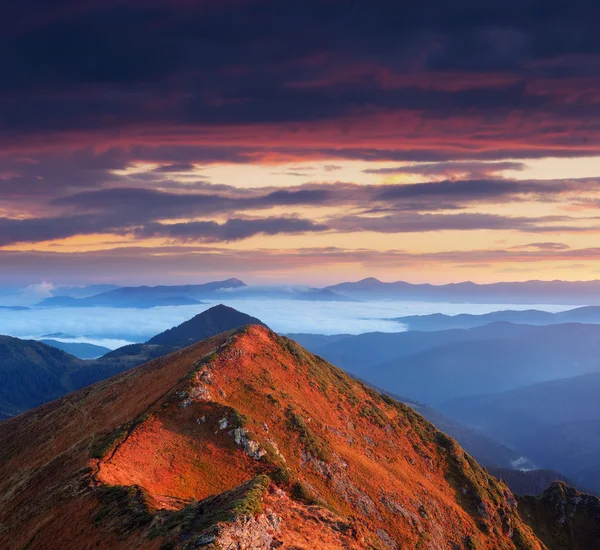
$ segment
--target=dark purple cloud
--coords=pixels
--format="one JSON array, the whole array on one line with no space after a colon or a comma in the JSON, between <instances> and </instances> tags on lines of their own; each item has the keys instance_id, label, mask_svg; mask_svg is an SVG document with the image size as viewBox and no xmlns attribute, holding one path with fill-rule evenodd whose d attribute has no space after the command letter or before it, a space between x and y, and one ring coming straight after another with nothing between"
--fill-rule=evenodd
<instances>
[{"instance_id":1,"label":"dark purple cloud","mask_svg":"<svg viewBox=\"0 0 600 550\"><path fill-rule=\"evenodd\" d=\"M64 143L122 143L142 149L156 145L172 150L165 163L179 162L177 147L201 146L207 150L196 153L211 161L248 161L246 148L271 155L274 148L297 150L299 157L318 153L333 158L379 158L435 161L479 158L520 158L553 152L558 156L597 153L600 135L597 67L600 54L597 5L590 0L574 4L559 0L525 2L514 0L487 5L471 0L455 2L400 3L389 0L338 2L316 0L211 2L118 0L104 2L59 0L48 5L38 0L10 4L0 19L1 70L0 138L6 147L37 148Z\"/></svg>"},{"instance_id":2,"label":"dark purple cloud","mask_svg":"<svg viewBox=\"0 0 600 550\"><path fill-rule=\"evenodd\" d=\"M447 177L460 175L462 179L471 179L489 177L503 171L521 171L527 166L521 162L508 161L500 162L479 162L475 161L467 162L456 162L424 163L414 165L366 169L362 172L372 174L393 175L397 174L402 175L416 175L434 177Z\"/></svg>"},{"instance_id":3,"label":"dark purple cloud","mask_svg":"<svg viewBox=\"0 0 600 550\"><path fill-rule=\"evenodd\" d=\"M261 234L265 235L294 234L325 231L329 228L322 224L316 224L309 220L293 218L285 218L269 217L262 219L230 219L223 223L208 221L202 221L168 224L155 223L146 225L134 231L135 236L143 238L154 237L168 238L176 242L226 242L237 241Z\"/></svg>"}]
</instances>

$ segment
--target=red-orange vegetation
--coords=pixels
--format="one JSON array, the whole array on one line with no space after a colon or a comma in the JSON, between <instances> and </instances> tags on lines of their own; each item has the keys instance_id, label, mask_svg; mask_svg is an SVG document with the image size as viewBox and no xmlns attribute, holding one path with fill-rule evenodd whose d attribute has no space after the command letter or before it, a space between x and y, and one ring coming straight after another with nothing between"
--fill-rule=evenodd
<instances>
[{"instance_id":1,"label":"red-orange vegetation","mask_svg":"<svg viewBox=\"0 0 600 550\"><path fill-rule=\"evenodd\" d=\"M244 548L328 548L539 549L544 547L519 518L512 494L504 484L493 479L453 441L407 407L381 395L293 343L263 327L252 326L235 333L219 336L138 368L0 425L0 456L9 476L0 481L0 542L13 541L16 547L48 548L117 547L158 547L164 543L183 548L201 544L215 549L224 541L234 540ZM76 526L56 524L56 511L76 517ZM48 541L64 541L63 546L48 546Z\"/></svg>"}]
</instances>

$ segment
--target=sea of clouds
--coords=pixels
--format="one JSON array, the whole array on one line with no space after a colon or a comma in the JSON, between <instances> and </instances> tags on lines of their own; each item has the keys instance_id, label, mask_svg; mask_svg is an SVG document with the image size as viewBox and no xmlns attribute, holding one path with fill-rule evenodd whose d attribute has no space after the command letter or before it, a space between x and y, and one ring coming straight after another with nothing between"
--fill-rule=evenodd
<instances>
[{"instance_id":1,"label":"sea of clouds","mask_svg":"<svg viewBox=\"0 0 600 550\"><path fill-rule=\"evenodd\" d=\"M328 302L281 300L232 299L225 304L258 318L279 333L357 334L367 332L402 332L405 326L389 318L411 315L437 313L453 314L466 313L484 313L505 309L539 309L547 311L559 311L571 308L564 306L542 305L457 304L397 301ZM150 309L110 308L38 308L27 311L0 310L0 333L21 338L38 339L49 333L63 333L70 336L56 339L97 344L113 349L131 342L142 342L167 329L180 324L216 304L216 302L192 306L160 307Z\"/></svg>"}]
</instances>

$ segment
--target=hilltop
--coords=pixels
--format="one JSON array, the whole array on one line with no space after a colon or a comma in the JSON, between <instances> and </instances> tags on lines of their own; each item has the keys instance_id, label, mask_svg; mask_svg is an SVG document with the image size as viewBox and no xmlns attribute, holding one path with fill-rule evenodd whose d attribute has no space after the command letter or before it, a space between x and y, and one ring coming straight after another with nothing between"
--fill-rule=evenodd
<instances>
[{"instance_id":1,"label":"hilltop","mask_svg":"<svg viewBox=\"0 0 600 550\"><path fill-rule=\"evenodd\" d=\"M265 325L259 319L240 312L233 308L221 304L211 308L202 314L200 314L176 327L168 330L150 339L147 343L153 345L166 345L178 347L184 347L193 343L223 332L234 329L247 324Z\"/></svg>"},{"instance_id":2,"label":"hilltop","mask_svg":"<svg viewBox=\"0 0 600 550\"><path fill-rule=\"evenodd\" d=\"M516 500L505 485L490 476L450 438L443 434L407 406L378 393L292 342L259 325L216 336L85 389L0 424L0 526L0 546L15 548L162 548L315 549L352 549L541 549L545 548L518 515Z\"/></svg>"},{"instance_id":3,"label":"hilltop","mask_svg":"<svg viewBox=\"0 0 600 550\"><path fill-rule=\"evenodd\" d=\"M132 368L151 360L174 352L183 347L228 330L234 329L250 324L262 324L260 320L228 307L220 305L206 310L179 326L161 333L145 344L134 344L122 347L94 360L81 360L56 348L60 346L75 351L74 346L88 346L84 344L67 344L53 342L48 345L42 342L0 336L0 419L19 414L31 408L58 398L68 393Z\"/></svg>"}]
</instances>

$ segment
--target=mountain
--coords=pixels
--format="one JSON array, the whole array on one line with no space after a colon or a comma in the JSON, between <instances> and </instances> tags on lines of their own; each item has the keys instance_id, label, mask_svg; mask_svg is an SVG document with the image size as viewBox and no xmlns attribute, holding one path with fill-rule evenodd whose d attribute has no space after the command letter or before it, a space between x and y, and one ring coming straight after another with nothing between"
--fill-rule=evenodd
<instances>
[{"instance_id":1,"label":"mountain","mask_svg":"<svg viewBox=\"0 0 600 550\"><path fill-rule=\"evenodd\" d=\"M418 548L543 549L542 545L518 514L515 500L506 486L489 475L450 438L440 432L410 408L376 392L295 344L260 325L221 334L0 424L0 547L37 549L122 548L228 548L262 550L281 548L339 550Z\"/></svg>"},{"instance_id":2,"label":"mountain","mask_svg":"<svg viewBox=\"0 0 600 550\"><path fill-rule=\"evenodd\" d=\"M582 493L562 482L555 482L540 496L518 497L518 505L520 514L533 529L546 546L551 550L591 550L599 547L600 535L600 498Z\"/></svg>"},{"instance_id":3,"label":"mountain","mask_svg":"<svg viewBox=\"0 0 600 550\"><path fill-rule=\"evenodd\" d=\"M75 389L70 377L73 372L82 367L82 362L76 358L58 349L33 340L26 341L6 336L0 336L0 418L6 417L34 407L57 398Z\"/></svg>"},{"instance_id":4,"label":"mountain","mask_svg":"<svg viewBox=\"0 0 600 550\"><path fill-rule=\"evenodd\" d=\"M507 392L461 398L439 405L444 414L457 421L503 442L529 457L539 466L560 471L581 486L600 493L600 477L597 473L600 462L600 394L600 373L585 375L533 385Z\"/></svg>"},{"instance_id":5,"label":"mountain","mask_svg":"<svg viewBox=\"0 0 600 550\"><path fill-rule=\"evenodd\" d=\"M244 325L251 324L264 325L259 319L240 312L230 307L221 304L213 307L176 327L168 330L150 339L147 343L155 345L167 345L177 347L184 347L219 333L234 329Z\"/></svg>"},{"instance_id":6,"label":"mountain","mask_svg":"<svg viewBox=\"0 0 600 550\"><path fill-rule=\"evenodd\" d=\"M324 288L343 295L365 300L393 299L398 300L462 303L539 304L595 305L600 305L600 281L537 281L478 284L469 281L444 285L414 284L401 281L385 283L372 277L355 282L345 282Z\"/></svg>"},{"instance_id":7,"label":"mountain","mask_svg":"<svg viewBox=\"0 0 600 550\"><path fill-rule=\"evenodd\" d=\"M84 298L111 291L120 288L120 286L112 284L94 284L90 285L70 286L60 286L52 289L51 292L52 296L57 297L66 296L76 298Z\"/></svg>"},{"instance_id":8,"label":"mountain","mask_svg":"<svg viewBox=\"0 0 600 550\"><path fill-rule=\"evenodd\" d=\"M600 306L588 306L555 313L551 313L538 310L526 310L522 311L514 310L499 311L481 315L469 314L449 315L439 314L408 316L391 319L404 325L408 330L423 331L438 331L452 329L468 329L496 322L505 322L534 325L545 325L571 323L585 323L600 324Z\"/></svg>"},{"instance_id":9,"label":"mountain","mask_svg":"<svg viewBox=\"0 0 600 550\"><path fill-rule=\"evenodd\" d=\"M48 345L35 341L26 341L8 337L0 337L0 419L21 413L33 407L57 398L75 390L105 379L154 359L175 352L183 347L224 331L238 328L248 324L262 324L259 320L225 306L216 306L205 311L182 325L158 335L146 344L133 344L119 348L97 359L84 361Z\"/></svg>"},{"instance_id":10,"label":"mountain","mask_svg":"<svg viewBox=\"0 0 600 550\"><path fill-rule=\"evenodd\" d=\"M386 391L434 406L457 397L510 390L536 383L600 370L600 325L567 324L544 326L517 325L508 323L494 323L467 330L450 330L435 332L371 333L341 338L337 336L330 340L305 337L304 341L311 351L318 354L371 384Z\"/></svg>"},{"instance_id":11,"label":"mountain","mask_svg":"<svg viewBox=\"0 0 600 550\"><path fill-rule=\"evenodd\" d=\"M307 291L294 294L292 299L307 301L325 301L348 302L358 302L359 300L336 293L328 289L311 289Z\"/></svg>"},{"instance_id":12,"label":"mountain","mask_svg":"<svg viewBox=\"0 0 600 550\"><path fill-rule=\"evenodd\" d=\"M202 303L198 299L215 297L222 291L229 291L247 286L241 281L233 278L222 281L217 281L196 285L162 286L121 287L105 292L81 298L77 297L64 296L48 298L37 304L44 307L113 307L148 308L164 306L196 305Z\"/></svg>"},{"instance_id":13,"label":"mountain","mask_svg":"<svg viewBox=\"0 0 600 550\"><path fill-rule=\"evenodd\" d=\"M39 341L45 344L62 350L80 359L94 359L109 353L111 350L102 346L85 343L67 342L63 342L51 339L43 339Z\"/></svg>"}]
</instances>

